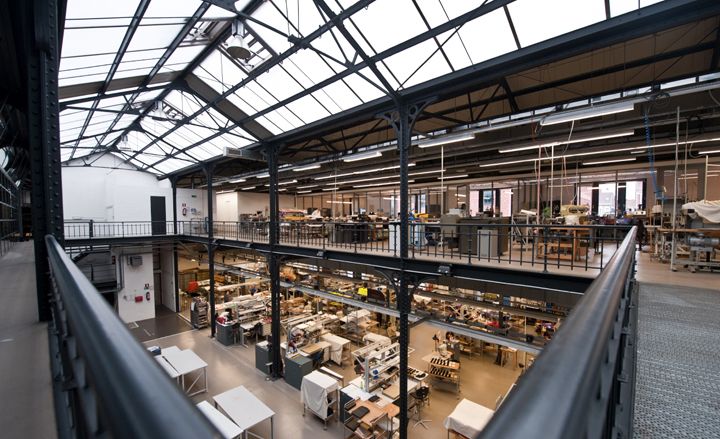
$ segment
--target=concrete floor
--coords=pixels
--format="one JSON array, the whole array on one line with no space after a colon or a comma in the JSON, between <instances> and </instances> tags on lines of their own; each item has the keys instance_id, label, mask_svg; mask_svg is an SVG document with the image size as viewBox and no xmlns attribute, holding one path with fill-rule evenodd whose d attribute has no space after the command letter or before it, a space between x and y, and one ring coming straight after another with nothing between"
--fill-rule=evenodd
<instances>
[{"instance_id":1,"label":"concrete floor","mask_svg":"<svg viewBox=\"0 0 720 439\"><path fill-rule=\"evenodd\" d=\"M303 419L299 391L289 385L283 380L272 382L265 380L265 375L254 367L254 345L247 348L237 346L227 347L209 338L209 329L191 331L155 340L144 342L146 346L157 345L163 347L174 346L192 349L208 363L209 391L192 398L195 403L205 400L212 402L212 396L242 384L276 412L275 433L277 438L308 438L317 439L342 437L342 424L332 421L325 432L321 420L309 414ZM410 438L434 438L445 437L446 431L443 425L444 420L463 397L493 409L497 397L505 394L518 377L520 369L510 365L502 367L493 364L495 357L491 352L471 358L463 356L461 360L461 395L444 389L431 387L430 406L424 408L421 418L430 420L427 430L421 426L414 427L414 419L410 424ZM432 335L438 330L427 324L422 324L411 329L411 346L416 351L410 355L410 365L423 370L427 367L420 359L433 349ZM345 368L330 365L330 368L344 375L348 381L356 376L348 363ZM256 427L253 431L261 435L269 434L269 424Z\"/></svg>"},{"instance_id":2,"label":"concrete floor","mask_svg":"<svg viewBox=\"0 0 720 439\"><path fill-rule=\"evenodd\" d=\"M0 412L0 436L4 438L57 438L55 422L49 356L47 324L37 322L37 305L35 289L35 272L33 248L33 242L22 242L15 245L0 260L0 279L2 283L0 290L0 303L2 303L2 317L0 325L0 396L3 402Z\"/></svg>"}]
</instances>

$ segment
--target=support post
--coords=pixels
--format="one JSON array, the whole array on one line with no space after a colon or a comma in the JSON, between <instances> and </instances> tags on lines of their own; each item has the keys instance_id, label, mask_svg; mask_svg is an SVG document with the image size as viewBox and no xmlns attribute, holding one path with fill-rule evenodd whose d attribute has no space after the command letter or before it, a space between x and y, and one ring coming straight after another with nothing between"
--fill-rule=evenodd
<instances>
[{"instance_id":1,"label":"support post","mask_svg":"<svg viewBox=\"0 0 720 439\"><path fill-rule=\"evenodd\" d=\"M208 253L209 281L209 299L210 317L211 337L215 337L216 329L215 302L215 270L214 261L213 210L213 189L212 182L214 166L211 164L206 164L204 168L207 182L207 231L208 241L207 245Z\"/></svg>"},{"instance_id":2,"label":"support post","mask_svg":"<svg viewBox=\"0 0 720 439\"><path fill-rule=\"evenodd\" d=\"M51 234L63 246L63 219L59 132L58 81L59 54L58 27L60 9L57 0L25 2L26 12L24 18L24 51L27 56L27 67L26 86L28 103L27 122L32 178L32 227L34 242L38 316L40 322L52 319L49 296L51 289L49 274L48 255L44 239L45 235Z\"/></svg>"},{"instance_id":3,"label":"support post","mask_svg":"<svg viewBox=\"0 0 720 439\"><path fill-rule=\"evenodd\" d=\"M177 239L173 243L173 275L174 283L173 281L174 289L173 293L174 301L174 311L179 312L180 310L179 297L178 293L179 287L178 258L178 248ZM177 206L177 176L173 176L170 180L172 187L173 220L173 231L174 235L178 235Z\"/></svg>"},{"instance_id":4,"label":"support post","mask_svg":"<svg viewBox=\"0 0 720 439\"><path fill-rule=\"evenodd\" d=\"M278 378L282 376L282 362L280 350L280 303L281 299L280 284L280 268L279 259L274 249L279 244L279 199L278 195L279 183L278 163L279 147L274 144L268 144L265 149L269 172L269 241L270 251L268 255L268 268L270 276L271 306L271 338L272 378Z\"/></svg>"},{"instance_id":5,"label":"support post","mask_svg":"<svg viewBox=\"0 0 720 439\"><path fill-rule=\"evenodd\" d=\"M172 190L172 195L173 217L173 234L176 235L178 234L177 207L177 181L178 177L173 175L170 179Z\"/></svg>"},{"instance_id":6,"label":"support post","mask_svg":"<svg viewBox=\"0 0 720 439\"><path fill-rule=\"evenodd\" d=\"M416 119L428 102L409 104L405 102L398 102L397 111L380 116L388 121L396 133L400 162L399 172L400 176L400 207L399 211L400 221L400 236L399 254L401 261L401 269L399 287L397 294L397 305L399 316L399 335L400 355L399 372L400 394L399 405L400 409L399 418L400 424L399 431L401 439L407 439L407 422L408 398L407 379L409 336L409 327L408 316L411 310L409 283L408 275L405 271L405 263L409 256L409 187L408 172L411 138L412 130Z\"/></svg>"}]
</instances>

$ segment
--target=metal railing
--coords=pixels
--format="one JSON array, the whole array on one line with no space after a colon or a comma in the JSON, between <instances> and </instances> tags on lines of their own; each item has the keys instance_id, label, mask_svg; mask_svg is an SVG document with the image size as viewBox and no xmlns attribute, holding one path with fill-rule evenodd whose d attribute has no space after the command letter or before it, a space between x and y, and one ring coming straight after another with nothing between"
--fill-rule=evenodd
<instances>
[{"instance_id":1,"label":"metal railing","mask_svg":"<svg viewBox=\"0 0 720 439\"><path fill-rule=\"evenodd\" d=\"M177 437L209 438L221 436L134 338L90 282L74 264L54 238L49 235L45 238L53 282L52 301L53 320L49 324L51 357L54 380L55 406L59 437L117 437L140 438Z\"/></svg>"},{"instance_id":2,"label":"metal railing","mask_svg":"<svg viewBox=\"0 0 720 439\"><path fill-rule=\"evenodd\" d=\"M5 171L1 166L0 169L0 257L7 253L16 241L22 237L19 220L21 213L19 210L19 203L20 191L15 182Z\"/></svg>"},{"instance_id":3,"label":"metal railing","mask_svg":"<svg viewBox=\"0 0 720 439\"><path fill-rule=\"evenodd\" d=\"M629 226L587 225L492 224L478 221L464 221L460 223L410 223L408 233L410 258L441 260L462 263L495 263L536 267L544 270L566 268L572 270L602 270L628 231ZM368 223L284 221L280 223L279 244L293 247L369 253L398 257L400 245L400 223ZM144 237L156 235L170 235L174 233L173 222L69 222L65 224L65 239ZM269 221L215 221L212 225L214 238L265 244L269 243ZM209 224L200 220L177 222L178 235L201 237L208 235Z\"/></svg>"},{"instance_id":4,"label":"metal railing","mask_svg":"<svg viewBox=\"0 0 720 439\"><path fill-rule=\"evenodd\" d=\"M577 438L632 437L633 403L635 375L636 331L637 327L636 286L634 279L636 227L633 227L604 271L595 279L559 330L553 340L519 381L515 389L502 404L479 437L510 437Z\"/></svg>"}]
</instances>

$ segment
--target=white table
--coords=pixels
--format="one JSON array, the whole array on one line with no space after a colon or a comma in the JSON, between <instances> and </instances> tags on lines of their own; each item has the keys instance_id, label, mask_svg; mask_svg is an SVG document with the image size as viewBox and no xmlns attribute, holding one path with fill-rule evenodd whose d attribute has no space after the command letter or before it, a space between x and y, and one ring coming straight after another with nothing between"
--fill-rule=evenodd
<instances>
[{"instance_id":1,"label":"white table","mask_svg":"<svg viewBox=\"0 0 720 439\"><path fill-rule=\"evenodd\" d=\"M327 342L331 344L330 355L330 359L338 365L342 366L342 355L345 348L350 342L350 340L340 337L331 333L327 333L320 336L320 339Z\"/></svg>"},{"instance_id":2,"label":"white table","mask_svg":"<svg viewBox=\"0 0 720 439\"><path fill-rule=\"evenodd\" d=\"M198 408L215 427L220 432L224 439L233 439L243 435L243 430L215 408L207 401L203 401L197 405Z\"/></svg>"},{"instance_id":3,"label":"white table","mask_svg":"<svg viewBox=\"0 0 720 439\"><path fill-rule=\"evenodd\" d=\"M175 368L171 365L164 356L160 355L154 357L154 358L171 378L177 379L180 375Z\"/></svg>"},{"instance_id":4,"label":"white table","mask_svg":"<svg viewBox=\"0 0 720 439\"><path fill-rule=\"evenodd\" d=\"M245 439L249 433L256 437L261 437L247 431L252 427L270 418L271 428L271 439L274 437L274 429L273 418L275 413L243 386L240 386L222 393L213 397L216 406L219 406L244 432Z\"/></svg>"},{"instance_id":5,"label":"white table","mask_svg":"<svg viewBox=\"0 0 720 439\"><path fill-rule=\"evenodd\" d=\"M173 352L161 355L177 372L180 376L182 389L190 396L193 396L203 392L207 392L208 388L207 363L205 362L190 349L186 349L178 352ZM186 376L196 371L200 371L190 385L186 386L185 380ZM204 379L204 387L193 392L193 389L202 376Z\"/></svg>"},{"instance_id":6,"label":"white table","mask_svg":"<svg viewBox=\"0 0 720 439\"><path fill-rule=\"evenodd\" d=\"M444 420L444 425L448 432L449 439L451 430L461 434L466 437L476 437L483 429L492 417L495 411L466 399L462 399L458 404L451 414Z\"/></svg>"}]
</instances>

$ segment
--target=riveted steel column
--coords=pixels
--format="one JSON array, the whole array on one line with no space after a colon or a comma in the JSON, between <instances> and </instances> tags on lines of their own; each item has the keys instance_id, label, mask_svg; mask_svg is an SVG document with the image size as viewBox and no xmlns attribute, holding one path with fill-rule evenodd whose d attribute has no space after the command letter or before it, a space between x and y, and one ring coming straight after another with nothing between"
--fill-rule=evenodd
<instances>
[{"instance_id":1,"label":"riveted steel column","mask_svg":"<svg viewBox=\"0 0 720 439\"><path fill-rule=\"evenodd\" d=\"M272 377L277 378L282 376L282 361L280 351L280 302L281 298L280 285L280 267L279 258L275 252L275 248L279 242L279 191L278 160L279 150L278 145L271 144L266 146L266 156L269 170L269 240L270 250L267 260L271 283L270 287L271 295L271 339Z\"/></svg>"},{"instance_id":2,"label":"riveted steel column","mask_svg":"<svg viewBox=\"0 0 720 439\"><path fill-rule=\"evenodd\" d=\"M208 241L207 245L208 255L209 279L209 297L211 337L215 337L216 329L215 302L215 277L214 252L213 215L213 187L212 182L214 166L211 164L207 164L204 169L206 175L207 185L207 231Z\"/></svg>"},{"instance_id":3,"label":"riveted steel column","mask_svg":"<svg viewBox=\"0 0 720 439\"><path fill-rule=\"evenodd\" d=\"M36 273L36 282L39 320L44 321L51 319L49 296L51 289L47 251L43 237L48 234L53 235L63 245L63 219L59 132L58 85L59 48L58 33L59 9L57 0L37 0L26 2L26 15L24 24L25 34L21 36L24 40L24 49L27 56L27 96L28 102L27 123L32 176L32 227L34 242Z\"/></svg>"}]
</instances>

